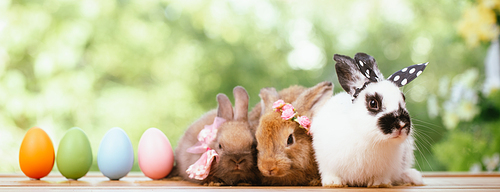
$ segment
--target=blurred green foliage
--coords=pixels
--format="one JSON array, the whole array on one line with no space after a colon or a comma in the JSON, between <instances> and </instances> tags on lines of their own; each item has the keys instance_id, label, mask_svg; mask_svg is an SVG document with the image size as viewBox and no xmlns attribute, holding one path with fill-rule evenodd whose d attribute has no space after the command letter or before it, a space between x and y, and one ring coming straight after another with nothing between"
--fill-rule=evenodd
<instances>
[{"instance_id":1,"label":"blurred green foliage","mask_svg":"<svg viewBox=\"0 0 500 192\"><path fill-rule=\"evenodd\" d=\"M462 120L457 126L452 128L442 142L435 144L433 150L439 160L444 163L448 171L481 171L485 170L490 171L496 170L499 166L499 159L493 160L496 153L496 157L500 151L500 90L495 90L487 96L482 95L478 90L479 95L479 99L478 103L479 113L473 117L470 121Z\"/></svg>"},{"instance_id":2,"label":"blurred green foliage","mask_svg":"<svg viewBox=\"0 0 500 192\"><path fill-rule=\"evenodd\" d=\"M86 0L77 1L67 0L19 1L0 0L0 109L0 172L19 172L18 150L26 129L38 125L47 131L56 147L66 130L76 126L82 128L89 137L95 158L101 138L112 127L121 127L128 133L136 152L140 137L147 128L156 127L165 133L174 147L186 127L208 110L216 107L216 93L225 93L232 99L232 88L237 85L245 86L250 95L250 106L257 104L259 90L264 87L285 88L294 84L309 86L327 80L335 83L335 92L341 92L334 70L333 53L353 56L356 52L365 52L375 57L382 72L387 76L406 66L417 63L430 62L426 71L416 80L404 88L407 98L407 106L414 120L417 136L416 168L420 170L446 170L446 166L439 162L430 147L448 133L438 118L428 116L427 98L439 91L439 80L444 77L450 78L472 67L482 71L486 45L470 50L456 33L456 23L467 2L448 0L426 1L415 0L293 1L241 1L237 0L211 1L126 0L110 1ZM91 170L98 171L95 160ZM133 171L139 171L136 161ZM468 148L466 144L454 148Z\"/></svg>"}]
</instances>

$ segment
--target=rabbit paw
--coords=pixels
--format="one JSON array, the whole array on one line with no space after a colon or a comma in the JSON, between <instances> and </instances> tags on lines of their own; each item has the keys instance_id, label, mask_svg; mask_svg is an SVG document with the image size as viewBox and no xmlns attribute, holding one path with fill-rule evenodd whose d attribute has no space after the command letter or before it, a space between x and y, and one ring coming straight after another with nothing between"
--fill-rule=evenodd
<instances>
[{"instance_id":1,"label":"rabbit paw","mask_svg":"<svg viewBox=\"0 0 500 192\"><path fill-rule=\"evenodd\" d=\"M392 187L392 185L390 179L386 178L381 178L377 179L374 179L369 181L367 185L368 188L388 188Z\"/></svg>"},{"instance_id":2,"label":"rabbit paw","mask_svg":"<svg viewBox=\"0 0 500 192\"><path fill-rule=\"evenodd\" d=\"M252 184L250 183L238 183L237 186L252 186Z\"/></svg>"},{"instance_id":3,"label":"rabbit paw","mask_svg":"<svg viewBox=\"0 0 500 192\"><path fill-rule=\"evenodd\" d=\"M408 169L403 173L402 178L404 185L419 186L424 186L423 181L421 173L415 169Z\"/></svg>"},{"instance_id":4,"label":"rabbit paw","mask_svg":"<svg viewBox=\"0 0 500 192\"><path fill-rule=\"evenodd\" d=\"M309 186L321 186L322 184L320 179L314 179L309 182Z\"/></svg>"},{"instance_id":5,"label":"rabbit paw","mask_svg":"<svg viewBox=\"0 0 500 192\"><path fill-rule=\"evenodd\" d=\"M334 188L342 188L349 187L347 185L337 184L331 184L327 185L323 185L323 187Z\"/></svg>"},{"instance_id":6,"label":"rabbit paw","mask_svg":"<svg viewBox=\"0 0 500 192\"><path fill-rule=\"evenodd\" d=\"M336 188L340 188L347 187L347 185L343 182L342 181L340 177L334 176L324 176L322 179L322 183L323 187Z\"/></svg>"},{"instance_id":7,"label":"rabbit paw","mask_svg":"<svg viewBox=\"0 0 500 192\"><path fill-rule=\"evenodd\" d=\"M388 183L382 183L378 185L369 185L366 187L371 188L389 188L393 187L392 184Z\"/></svg>"},{"instance_id":8,"label":"rabbit paw","mask_svg":"<svg viewBox=\"0 0 500 192\"><path fill-rule=\"evenodd\" d=\"M225 183L215 182L212 181L208 183L203 184L206 186L223 186L224 184Z\"/></svg>"}]
</instances>

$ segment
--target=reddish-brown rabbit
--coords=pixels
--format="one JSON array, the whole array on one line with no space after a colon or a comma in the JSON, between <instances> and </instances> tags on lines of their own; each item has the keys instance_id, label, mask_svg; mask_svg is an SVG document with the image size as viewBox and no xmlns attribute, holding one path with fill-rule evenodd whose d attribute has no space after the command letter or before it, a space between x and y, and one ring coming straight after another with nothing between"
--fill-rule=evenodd
<instances>
[{"instance_id":1,"label":"reddish-brown rabbit","mask_svg":"<svg viewBox=\"0 0 500 192\"><path fill-rule=\"evenodd\" d=\"M262 185L320 185L321 181L319 176L317 164L314 158L314 152L312 146L312 139L307 130L301 127L298 122L290 120L286 120L282 118L282 113L273 110L273 103L280 99L287 103L290 103L295 108L296 117L305 116L311 118L314 114L333 94L333 86L331 82L322 82L311 88L306 88L297 86L293 86L283 90L279 93L273 88L267 88L261 89L259 96L261 97L261 108L256 107L252 112L250 118L254 115L255 111L260 109L262 114L256 130L257 149L258 151L257 160L258 168L263 175L262 180Z\"/></svg>"}]
</instances>

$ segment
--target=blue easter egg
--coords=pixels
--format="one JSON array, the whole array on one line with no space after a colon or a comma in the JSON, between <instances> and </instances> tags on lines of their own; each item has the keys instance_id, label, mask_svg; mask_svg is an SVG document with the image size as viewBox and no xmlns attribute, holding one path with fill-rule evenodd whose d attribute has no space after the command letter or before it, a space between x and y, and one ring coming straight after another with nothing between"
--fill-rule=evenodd
<instances>
[{"instance_id":1,"label":"blue easter egg","mask_svg":"<svg viewBox=\"0 0 500 192\"><path fill-rule=\"evenodd\" d=\"M114 127L106 133L101 141L98 152L97 159L98 166L101 172L107 177L112 180L118 180L128 174L132 168L134 161L134 153L132 145L130 140L128 136L125 131L118 127Z\"/></svg>"}]
</instances>

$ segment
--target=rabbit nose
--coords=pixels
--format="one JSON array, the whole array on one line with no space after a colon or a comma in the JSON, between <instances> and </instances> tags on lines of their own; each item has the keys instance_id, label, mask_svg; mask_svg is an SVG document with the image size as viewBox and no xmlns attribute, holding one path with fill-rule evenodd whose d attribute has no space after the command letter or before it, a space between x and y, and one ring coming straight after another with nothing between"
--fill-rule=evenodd
<instances>
[{"instance_id":1,"label":"rabbit nose","mask_svg":"<svg viewBox=\"0 0 500 192\"><path fill-rule=\"evenodd\" d=\"M236 159L232 159L230 160L234 162L234 163L238 165L243 163L245 160L246 159L238 159L234 160Z\"/></svg>"},{"instance_id":2,"label":"rabbit nose","mask_svg":"<svg viewBox=\"0 0 500 192\"><path fill-rule=\"evenodd\" d=\"M272 170L268 170L268 174L269 176L273 176L276 175L277 171L277 169L275 168L270 169Z\"/></svg>"},{"instance_id":3,"label":"rabbit nose","mask_svg":"<svg viewBox=\"0 0 500 192\"><path fill-rule=\"evenodd\" d=\"M274 167L271 167L265 170L265 172L263 172L265 176L277 176L278 174L278 168L276 166L272 166Z\"/></svg>"},{"instance_id":4,"label":"rabbit nose","mask_svg":"<svg viewBox=\"0 0 500 192\"><path fill-rule=\"evenodd\" d=\"M267 176L275 176L277 175L279 170L275 163L272 161L263 161L261 167L259 167L259 168L264 175Z\"/></svg>"},{"instance_id":5,"label":"rabbit nose","mask_svg":"<svg viewBox=\"0 0 500 192\"><path fill-rule=\"evenodd\" d=\"M231 161L235 164L235 168L233 169L237 170L241 170L242 168L242 166L241 166L245 161L245 159L238 159L234 160L236 159L231 159Z\"/></svg>"},{"instance_id":6,"label":"rabbit nose","mask_svg":"<svg viewBox=\"0 0 500 192\"><path fill-rule=\"evenodd\" d=\"M405 123L401 121L399 123L399 128L398 129L400 130L406 126L406 123Z\"/></svg>"}]
</instances>

